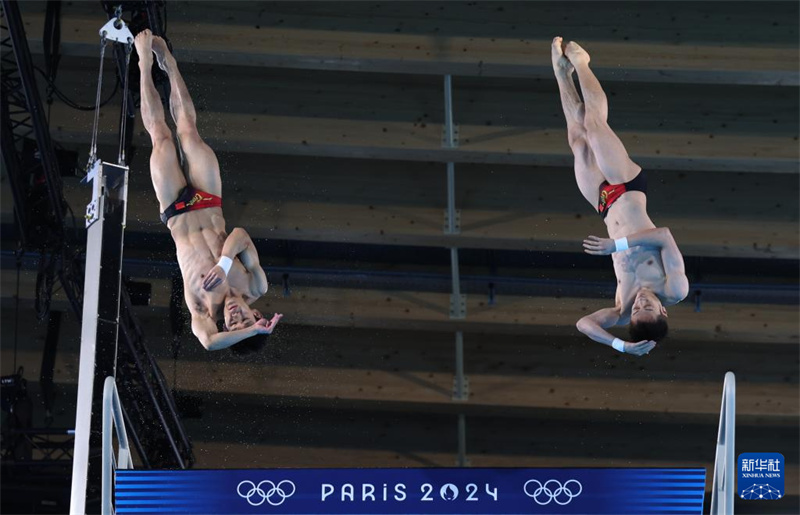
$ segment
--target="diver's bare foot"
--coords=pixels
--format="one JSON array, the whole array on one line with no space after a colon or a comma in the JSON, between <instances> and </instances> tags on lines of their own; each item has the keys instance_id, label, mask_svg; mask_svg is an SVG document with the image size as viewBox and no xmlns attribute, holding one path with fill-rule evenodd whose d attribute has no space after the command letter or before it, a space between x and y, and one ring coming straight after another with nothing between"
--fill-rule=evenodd
<instances>
[{"instance_id":1,"label":"diver's bare foot","mask_svg":"<svg viewBox=\"0 0 800 515\"><path fill-rule=\"evenodd\" d=\"M566 56L572 64L576 66L581 65L588 65L590 61L590 57L588 53L574 41L570 41L565 48L565 52Z\"/></svg>"},{"instance_id":2,"label":"diver's bare foot","mask_svg":"<svg viewBox=\"0 0 800 515\"><path fill-rule=\"evenodd\" d=\"M168 67L174 62L174 58L171 54L165 41L160 36L152 36L152 50L156 57L159 66L163 71L168 72Z\"/></svg>"},{"instance_id":3,"label":"diver's bare foot","mask_svg":"<svg viewBox=\"0 0 800 515\"><path fill-rule=\"evenodd\" d=\"M556 74L563 74L568 77L573 73L574 67L564 55L563 42L563 38L559 36L553 39L551 47L551 53L553 68Z\"/></svg>"},{"instance_id":4,"label":"diver's bare foot","mask_svg":"<svg viewBox=\"0 0 800 515\"><path fill-rule=\"evenodd\" d=\"M152 43L153 37L152 33L148 28L136 35L134 43L141 63L149 61L152 64Z\"/></svg>"}]
</instances>

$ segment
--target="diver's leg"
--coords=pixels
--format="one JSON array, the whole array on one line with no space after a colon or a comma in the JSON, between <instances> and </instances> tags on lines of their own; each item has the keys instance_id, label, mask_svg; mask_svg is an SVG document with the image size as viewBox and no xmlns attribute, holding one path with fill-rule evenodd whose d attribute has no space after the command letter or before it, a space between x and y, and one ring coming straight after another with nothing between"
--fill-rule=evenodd
<instances>
[{"instance_id":1,"label":"diver's leg","mask_svg":"<svg viewBox=\"0 0 800 515\"><path fill-rule=\"evenodd\" d=\"M576 181L581 192L588 202L596 209L598 205L600 185L604 182L605 178L598 167L587 140L586 130L584 125L585 107L578 94L572 76L574 69L570 62L563 55L563 42L561 37L556 37L553 41L551 51L554 72L558 83L562 106L567 123L568 141L575 158L574 166Z\"/></svg>"},{"instance_id":2,"label":"diver's leg","mask_svg":"<svg viewBox=\"0 0 800 515\"><path fill-rule=\"evenodd\" d=\"M606 95L596 77L589 66L590 55L576 43L570 42L566 45L565 52L566 56L575 68L580 82L581 91L585 102L584 126L586 130L586 137L598 166L607 181L612 184L620 184L633 180L642 168L631 160L622 142L609 126L607 122L608 114L608 103Z\"/></svg>"},{"instance_id":3,"label":"diver's leg","mask_svg":"<svg viewBox=\"0 0 800 515\"><path fill-rule=\"evenodd\" d=\"M219 164L216 156L212 149L203 141L198 132L196 124L196 113L193 102L183 79L179 71L176 60L169 51L165 41L159 37L154 37L152 47L157 59L159 67L167 73L170 81L170 110L176 125L178 138L183 154L185 162L185 171L191 184L195 187L220 197L222 189Z\"/></svg>"},{"instance_id":4,"label":"diver's leg","mask_svg":"<svg viewBox=\"0 0 800 515\"><path fill-rule=\"evenodd\" d=\"M135 45L139 55L141 102L141 113L143 124L151 138L153 148L150 159L150 171L153 184L162 212L177 198L181 190L187 185L179 163L171 132L164 118L164 112L160 96L154 85L151 74L153 61L151 50L152 35L148 29L138 34L135 39Z\"/></svg>"}]
</instances>

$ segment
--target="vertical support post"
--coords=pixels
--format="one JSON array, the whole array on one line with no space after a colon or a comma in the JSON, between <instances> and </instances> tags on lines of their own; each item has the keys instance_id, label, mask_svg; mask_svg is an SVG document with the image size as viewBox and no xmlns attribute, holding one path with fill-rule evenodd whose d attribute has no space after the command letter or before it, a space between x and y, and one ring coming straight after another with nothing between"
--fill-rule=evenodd
<instances>
[{"instance_id":1,"label":"vertical support post","mask_svg":"<svg viewBox=\"0 0 800 515\"><path fill-rule=\"evenodd\" d=\"M87 498L99 500L101 491L101 468L103 385L107 376L115 376L116 365L123 240L126 215L128 168L103 162L97 160L85 180L92 182L92 200L87 207L87 245L78 392L76 415L70 514L85 515Z\"/></svg>"},{"instance_id":2,"label":"vertical support post","mask_svg":"<svg viewBox=\"0 0 800 515\"><path fill-rule=\"evenodd\" d=\"M462 331L456 331L456 372L454 380L453 401L460 402L467 402L469 397L468 380L464 373L464 358L463 335ZM458 444L457 467L463 467L469 466L469 461L466 455L466 425L465 416L462 412L458 417L457 439Z\"/></svg>"},{"instance_id":3,"label":"vertical support post","mask_svg":"<svg viewBox=\"0 0 800 515\"><path fill-rule=\"evenodd\" d=\"M452 76L448 74L444 76L445 112L445 125L446 143L447 147L452 148L454 140L454 131L452 107Z\"/></svg>"},{"instance_id":4,"label":"vertical support post","mask_svg":"<svg viewBox=\"0 0 800 515\"><path fill-rule=\"evenodd\" d=\"M458 467L466 467L470 464L466 454L466 426L465 415L462 413L458 415L458 456L457 463Z\"/></svg>"},{"instance_id":5,"label":"vertical support post","mask_svg":"<svg viewBox=\"0 0 800 515\"><path fill-rule=\"evenodd\" d=\"M460 213L455 207L455 171L453 162L447 162L447 210L445 214L445 234L458 234L460 231ZM444 148L452 149L457 147L457 143L455 138L456 128L453 122L452 95L452 80L450 75L446 75L444 83L445 105L445 121L443 138L442 143Z\"/></svg>"},{"instance_id":6,"label":"vertical support post","mask_svg":"<svg viewBox=\"0 0 800 515\"><path fill-rule=\"evenodd\" d=\"M447 196L448 202L446 216L446 225L445 232L448 234L458 234L460 231L460 215L455 208L455 176L454 163L448 161L447 166Z\"/></svg>"},{"instance_id":7,"label":"vertical support post","mask_svg":"<svg viewBox=\"0 0 800 515\"><path fill-rule=\"evenodd\" d=\"M460 278L458 252L458 248L451 248L451 274L452 286L451 309L450 318L464 319L466 315L465 299L460 290Z\"/></svg>"},{"instance_id":8,"label":"vertical support post","mask_svg":"<svg viewBox=\"0 0 800 515\"><path fill-rule=\"evenodd\" d=\"M452 80L451 75L446 75L444 83L445 105L445 130L444 147L449 148L454 148L454 133L452 103ZM453 234L457 233L456 224L455 195L455 178L454 163L448 161L447 166L447 197L448 201L447 218L447 234Z\"/></svg>"},{"instance_id":9,"label":"vertical support post","mask_svg":"<svg viewBox=\"0 0 800 515\"><path fill-rule=\"evenodd\" d=\"M734 484L735 485L734 465L736 461L735 454L735 398L736 394L735 377L732 372L727 372L725 376L722 399L717 446L712 487L712 496L710 508L711 515L733 515Z\"/></svg>"},{"instance_id":10,"label":"vertical support post","mask_svg":"<svg viewBox=\"0 0 800 515\"><path fill-rule=\"evenodd\" d=\"M445 214L445 222L444 233L449 234L458 234L460 230L460 215L455 208L455 176L454 163L447 162L447 210ZM451 248L451 263L452 287L450 317L456 319L463 319L466 315L466 303L460 289L460 279L458 261L458 248ZM452 78L449 74L444 79L445 109L445 121L443 143L443 148L452 148L456 147L455 136L455 127L453 122L452 101Z\"/></svg>"},{"instance_id":11,"label":"vertical support post","mask_svg":"<svg viewBox=\"0 0 800 515\"><path fill-rule=\"evenodd\" d=\"M460 289L460 280L458 248L450 247L452 290L450 301L450 319L464 319L466 315L466 300ZM455 189L455 170L453 162L447 162L447 209L445 213L445 219L444 230L445 234L458 234L460 230L460 214L455 207L456 198ZM453 393L453 400L463 402L468 400L468 383L464 373L464 359L463 332L456 331L456 357ZM452 75L444 75L444 101L445 121L443 139L442 143L444 148L451 149L457 147L456 136L456 130L453 120L452 95ZM468 460L466 456L466 424L464 414L459 414L458 418L457 435L458 447L457 466L462 467L468 466Z\"/></svg>"},{"instance_id":12,"label":"vertical support post","mask_svg":"<svg viewBox=\"0 0 800 515\"><path fill-rule=\"evenodd\" d=\"M456 350L455 354L456 358L456 362L455 366L456 372L454 380L453 399L455 401L467 401L469 396L468 389L468 380L464 373L464 356L463 333L462 331L456 331Z\"/></svg>"}]
</instances>

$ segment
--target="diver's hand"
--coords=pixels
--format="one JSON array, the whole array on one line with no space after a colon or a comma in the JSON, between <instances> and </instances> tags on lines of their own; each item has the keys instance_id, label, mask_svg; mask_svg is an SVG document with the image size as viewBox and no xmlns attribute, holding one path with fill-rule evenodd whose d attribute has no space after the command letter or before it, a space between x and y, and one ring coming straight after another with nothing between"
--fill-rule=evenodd
<instances>
[{"instance_id":1,"label":"diver's hand","mask_svg":"<svg viewBox=\"0 0 800 515\"><path fill-rule=\"evenodd\" d=\"M636 343L626 342L624 344L624 349L625 353L640 356L648 354L656 345L655 341L648 340L644 340Z\"/></svg>"},{"instance_id":2,"label":"diver's hand","mask_svg":"<svg viewBox=\"0 0 800 515\"><path fill-rule=\"evenodd\" d=\"M583 246L586 253L593 255L608 255L613 253L616 249L615 240L608 238L601 238L591 235L583 241Z\"/></svg>"},{"instance_id":3,"label":"diver's hand","mask_svg":"<svg viewBox=\"0 0 800 515\"><path fill-rule=\"evenodd\" d=\"M259 319L254 326L256 330L256 334L271 334L278 323L282 319L283 315L277 313L269 320L263 318Z\"/></svg>"},{"instance_id":4,"label":"diver's hand","mask_svg":"<svg viewBox=\"0 0 800 515\"><path fill-rule=\"evenodd\" d=\"M210 291L220 284L226 280L226 275L223 269L219 265L215 265L206 275L203 281L203 289L206 291Z\"/></svg>"}]
</instances>

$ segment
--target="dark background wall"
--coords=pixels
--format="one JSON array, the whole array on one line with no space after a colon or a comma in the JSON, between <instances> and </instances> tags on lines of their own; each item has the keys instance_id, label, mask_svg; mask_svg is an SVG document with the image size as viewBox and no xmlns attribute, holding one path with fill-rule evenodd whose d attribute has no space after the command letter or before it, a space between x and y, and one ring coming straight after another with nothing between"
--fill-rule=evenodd
<instances>
[{"instance_id":1,"label":"dark background wall","mask_svg":"<svg viewBox=\"0 0 800 515\"><path fill-rule=\"evenodd\" d=\"M796 512L798 491L798 162L798 3L789 2L168 2L166 31L198 109L200 132L220 156L228 226L245 226L258 244L272 287L258 309L287 314L266 352L250 359L203 351L186 329L174 360L168 306L176 265L167 230L159 222L148 171L149 138L135 122L125 275L153 288L149 306L136 307L148 345L178 396L198 467L453 466L457 455L456 422L459 413L467 419L467 453L472 466L703 466L712 471L723 374L732 369L738 378L737 452L776 451L787 457L786 500L766 505L737 504L737 511ZM614 302L610 260L581 255L580 240L605 229L576 189L548 44L556 34L583 44L610 98L610 122L632 155L650 174L649 211L656 225L670 227L685 255L693 293L670 313L672 336L647 358L625 357L580 336L573 325L582 314ZM32 426L46 426L39 380L47 327L34 316L36 257L28 254L18 277L13 254L18 240L6 172L2 176L2 374L24 365L32 403ZM93 103L97 66L97 30L106 17L94 1L62 5L62 59L56 85L83 105ZM51 428L73 425L80 324L67 312L57 336ZM57 99L48 108L50 134L61 147L87 155L92 113L75 111ZM449 318L449 247L459 247L467 299L467 319ZM442 149L443 74L453 74L453 108L460 139L457 149ZM460 235L443 234L447 161L455 161ZM463 331L470 401L452 401L455 330ZM34 61L41 64L44 3L26 2L21 6ZM120 100L118 93L101 116L101 156L113 159ZM89 194L76 177L64 178L64 195L75 213L82 213ZM56 290L51 310L68 312L63 294ZM105 98L113 86L112 66L107 66Z\"/></svg>"}]
</instances>

